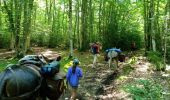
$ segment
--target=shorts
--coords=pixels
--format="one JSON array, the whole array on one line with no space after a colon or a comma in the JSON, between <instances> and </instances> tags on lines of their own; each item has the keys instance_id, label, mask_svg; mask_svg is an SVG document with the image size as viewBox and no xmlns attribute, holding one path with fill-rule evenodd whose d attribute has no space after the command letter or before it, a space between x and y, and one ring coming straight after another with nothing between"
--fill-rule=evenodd
<instances>
[{"instance_id":1,"label":"shorts","mask_svg":"<svg viewBox=\"0 0 170 100\"><path fill-rule=\"evenodd\" d=\"M71 86L72 89L77 89L79 87L77 86Z\"/></svg>"}]
</instances>

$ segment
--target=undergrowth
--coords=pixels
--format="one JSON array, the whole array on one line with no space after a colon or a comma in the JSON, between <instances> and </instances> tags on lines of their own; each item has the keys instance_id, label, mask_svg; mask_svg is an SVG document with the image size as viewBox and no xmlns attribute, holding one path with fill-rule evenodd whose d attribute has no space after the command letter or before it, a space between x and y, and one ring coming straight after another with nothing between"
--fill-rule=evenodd
<instances>
[{"instance_id":1,"label":"undergrowth","mask_svg":"<svg viewBox=\"0 0 170 100\"><path fill-rule=\"evenodd\" d=\"M135 82L136 83L126 85L124 88L125 91L131 94L132 98L135 100L163 100L162 90L163 90L161 85L158 85L160 84L153 82L155 81L147 80L140 79Z\"/></svg>"},{"instance_id":2,"label":"undergrowth","mask_svg":"<svg viewBox=\"0 0 170 100\"><path fill-rule=\"evenodd\" d=\"M0 62L0 72L4 70L8 64L16 64L18 60L16 59L1 59Z\"/></svg>"},{"instance_id":3,"label":"undergrowth","mask_svg":"<svg viewBox=\"0 0 170 100\"><path fill-rule=\"evenodd\" d=\"M148 60L154 65L155 65L155 69L158 71L166 69L163 67L163 59L160 57L162 57L161 53L157 52L149 51L147 53Z\"/></svg>"}]
</instances>

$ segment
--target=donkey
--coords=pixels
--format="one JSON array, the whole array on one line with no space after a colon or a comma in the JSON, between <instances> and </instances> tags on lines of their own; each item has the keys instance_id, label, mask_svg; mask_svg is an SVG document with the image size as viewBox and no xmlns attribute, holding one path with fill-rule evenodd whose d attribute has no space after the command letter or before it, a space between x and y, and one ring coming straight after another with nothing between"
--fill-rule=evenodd
<instances>
[{"instance_id":1,"label":"donkey","mask_svg":"<svg viewBox=\"0 0 170 100\"><path fill-rule=\"evenodd\" d=\"M13 64L8 66L4 71L0 73L0 81L1 79L0 86L0 100L42 100L46 100L46 98L49 98L51 100L58 100L59 96L60 97L64 90L64 77L66 76L62 76L58 74L56 74L52 77L45 77L41 74L40 69L44 64L45 66L45 58L44 60L42 56L38 56L34 55L36 56L30 56L33 57L28 59L30 60L20 60L20 63L18 64Z\"/></svg>"},{"instance_id":2,"label":"donkey","mask_svg":"<svg viewBox=\"0 0 170 100\"><path fill-rule=\"evenodd\" d=\"M107 49L105 55L104 54L105 61L107 61L109 65L109 69L111 66L112 60L115 60L116 62L116 67L118 67L118 62L121 61L119 62L124 62L125 60L125 55L123 55L121 50L116 48L110 48L112 49Z\"/></svg>"}]
</instances>

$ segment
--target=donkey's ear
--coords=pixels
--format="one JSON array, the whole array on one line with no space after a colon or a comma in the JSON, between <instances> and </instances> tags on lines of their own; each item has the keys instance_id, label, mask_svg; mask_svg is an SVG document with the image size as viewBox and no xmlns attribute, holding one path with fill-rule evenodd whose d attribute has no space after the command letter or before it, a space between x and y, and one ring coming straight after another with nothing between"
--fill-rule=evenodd
<instances>
[{"instance_id":1,"label":"donkey's ear","mask_svg":"<svg viewBox=\"0 0 170 100\"><path fill-rule=\"evenodd\" d=\"M60 61L61 60L61 56L58 56L56 59L56 61Z\"/></svg>"}]
</instances>

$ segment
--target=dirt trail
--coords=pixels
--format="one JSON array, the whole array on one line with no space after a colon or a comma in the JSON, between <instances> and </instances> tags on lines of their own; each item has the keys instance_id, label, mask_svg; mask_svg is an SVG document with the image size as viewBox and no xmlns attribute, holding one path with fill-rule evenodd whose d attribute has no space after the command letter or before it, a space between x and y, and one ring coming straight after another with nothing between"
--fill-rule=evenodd
<instances>
[{"instance_id":1,"label":"dirt trail","mask_svg":"<svg viewBox=\"0 0 170 100\"><path fill-rule=\"evenodd\" d=\"M101 61L95 69L91 68L92 65L87 61L86 60L82 66L83 69L87 69L84 72L84 76L80 81L80 85L78 89L79 96L78 94L78 96L79 100L132 100L131 96L127 93L122 90L122 88L125 84L129 83L133 83L135 80L140 79L151 79L159 83L164 86L164 91L170 91L169 81L170 76L169 74L164 76L162 75L166 73L158 72L156 72L152 70L152 64L149 63L146 57L145 57L144 57L141 53L137 54L133 62L131 58L127 58L125 63L119 63L119 68L117 69L111 68L110 70L109 68L105 63ZM62 52L51 49L41 48L34 48L34 50L35 54L39 54L41 53L47 56L53 58L57 56L55 55L62 54L60 53ZM64 100L69 98L70 96L70 92L66 90L66 93L61 96L60 100ZM0 53L1 58L2 57L11 56L13 55L9 55L9 52L5 51L1 52ZM84 53L80 54L79 58L84 58ZM165 94L165 98L170 98L170 94ZM91 56L88 54L86 54L87 56ZM84 59L88 59L90 58L86 58ZM11 51L10 54L12 54ZM169 99L164 99L167 100Z\"/></svg>"},{"instance_id":2,"label":"dirt trail","mask_svg":"<svg viewBox=\"0 0 170 100\"><path fill-rule=\"evenodd\" d=\"M82 80L80 81L80 85L78 90L79 92L78 99L81 100L132 100L132 99L131 95L123 91L123 89L122 89L125 84L134 83L136 80L141 79L148 79L155 80L166 87L163 87L165 91L169 91L170 89L168 86L169 86L168 78L160 79L163 77L162 76L161 72L156 72L152 70L152 64L150 64L146 57L144 57L141 53L140 55L136 55L136 56L133 63L132 59L128 58L125 63L119 63L120 65L118 69L114 70L115 69L110 69L103 63L98 63L98 65L95 69L91 68L91 65L88 65L87 69ZM59 100L64 100L64 98L68 98L70 97L70 93L68 92ZM170 97L165 97L168 98ZM169 99L164 99L167 100Z\"/></svg>"}]
</instances>

